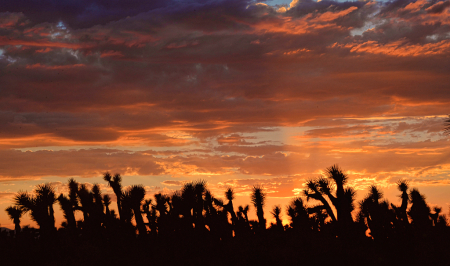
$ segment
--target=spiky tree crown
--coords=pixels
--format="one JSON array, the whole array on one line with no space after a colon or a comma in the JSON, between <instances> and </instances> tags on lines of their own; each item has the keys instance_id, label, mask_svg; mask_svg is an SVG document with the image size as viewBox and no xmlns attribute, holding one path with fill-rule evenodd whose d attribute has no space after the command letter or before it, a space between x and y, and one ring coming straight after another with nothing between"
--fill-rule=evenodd
<instances>
[{"instance_id":1,"label":"spiky tree crown","mask_svg":"<svg viewBox=\"0 0 450 266\"><path fill-rule=\"evenodd\" d=\"M28 192L19 191L15 196L14 199L15 204L20 207L26 212L30 211L34 206L35 199L28 194Z\"/></svg>"},{"instance_id":2,"label":"spiky tree crown","mask_svg":"<svg viewBox=\"0 0 450 266\"><path fill-rule=\"evenodd\" d=\"M255 207L261 206L262 208L264 205L265 201L265 197L266 197L262 187L258 185L253 187L253 192L251 196L251 200Z\"/></svg>"},{"instance_id":3,"label":"spiky tree crown","mask_svg":"<svg viewBox=\"0 0 450 266\"><path fill-rule=\"evenodd\" d=\"M406 180L399 180L397 183L398 189L402 192L407 192L407 191L409 187L408 181Z\"/></svg>"},{"instance_id":4,"label":"spiky tree crown","mask_svg":"<svg viewBox=\"0 0 450 266\"><path fill-rule=\"evenodd\" d=\"M52 204L56 202L56 198L54 189L52 185L47 183L45 184L40 184L36 186L35 193L37 198L49 204Z\"/></svg>"},{"instance_id":5,"label":"spiky tree crown","mask_svg":"<svg viewBox=\"0 0 450 266\"><path fill-rule=\"evenodd\" d=\"M373 201L377 202L383 197L383 193L376 187L378 186L372 185L371 185L369 189L370 193L370 197L374 200Z\"/></svg>"},{"instance_id":6,"label":"spiky tree crown","mask_svg":"<svg viewBox=\"0 0 450 266\"><path fill-rule=\"evenodd\" d=\"M230 201L234 199L234 190L232 188L228 188L226 192L225 191L225 195L227 199L228 200Z\"/></svg>"},{"instance_id":7,"label":"spiky tree crown","mask_svg":"<svg viewBox=\"0 0 450 266\"><path fill-rule=\"evenodd\" d=\"M275 206L272 211L271 214L272 214L275 219L276 217L276 219L280 217L281 211L281 207L279 206Z\"/></svg>"},{"instance_id":8,"label":"spiky tree crown","mask_svg":"<svg viewBox=\"0 0 450 266\"><path fill-rule=\"evenodd\" d=\"M128 191L129 196L132 203L132 204L139 205L144 200L146 192L144 186L142 185L134 185L130 187Z\"/></svg>"},{"instance_id":9,"label":"spiky tree crown","mask_svg":"<svg viewBox=\"0 0 450 266\"><path fill-rule=\"evenodd\" d=\"M111 174L109 172L105 172L107 173L104 173L104 175L103 179L108 182L111 182L112 178Z\"/></svg>"},{"instance_id":10,"label":"spiky tree crown","mask_svg":"<svg viewBox=\"0 0 450 266\"><path fill-rule=\"evenodd\" d=\"M111 199L109 195L107 194L106 193L103 197L103 202L106 207L110 205L111 203Z\"/></svg>"},{"instance_id":11,"label":"spiky tree crown","mask_svg":"<svg viewBox=\"0 0 450 266\"><path fill-rule=\"evenodd\" d=\"M24 211L18 206L10 206L4 211L6 211L11 220L20 219Z\"/></svg>"},{"instance_id":12,"label":"spiky tree crown","mask_svg":"<svg viewBox=\"0 0 450 266\"><path fill-rule=\"evenodd\" d=\"M410 195L410 199L413 204L416 204L425 203L425 196L421 194L418 190L414 188L414 189L411 190Z\"/></svg>"},{"instance_id":13,"label":"spiky tree crown","mask_svg":"<svg viewBox=\"0 0 450 266\"><path fill-rule=\"evenodd\" d=\"M338 184L344 184L347 182L348 176L345 174L343 172L338 165L334 165L326 169L327 177L332 179Z\"/></svg>"},{"instance_id":14,"label":"spiky tree crown","mask_svg":"<svg viewBox=\"0 0 450 266\"><path fill-rule=\"evenodd\" d=\"M322 177L320 177L317 182L317 185L321 193L328 194L332 193L331 192L331 189L330 184L328 180Z\"/></svg>"},{"instance_id":15,"label":"spiky tree crown","mask_svg":"<svg viewBox=\"0 0 450 266\"><path fill-rule=\"evenodd\" d=\"M120 185L121 187L121 183L122 179L121 175L117 173L117 174L114 175L113 180L113 181L116 185Z\"/></svg>"},{"instance_id":16,"label":"spiky tree crown","mask_svg":"<svg viewBox=\"0 0 450 266\"><path fill-rule=\"evenodd\" d=\"M206 188L206 181L204 180L197 180L199 181L195 181L194 186L195 193L198 195L199 194L203 194L205 192Z\"/></svg>"}]
</instances>

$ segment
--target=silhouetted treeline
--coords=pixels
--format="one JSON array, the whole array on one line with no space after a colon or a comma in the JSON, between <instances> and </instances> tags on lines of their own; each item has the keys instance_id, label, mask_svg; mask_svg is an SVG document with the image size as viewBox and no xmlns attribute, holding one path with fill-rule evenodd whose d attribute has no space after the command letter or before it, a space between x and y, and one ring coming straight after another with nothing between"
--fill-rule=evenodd
<instances>
[{"instance_id":1,"label":"silhouetted treeline","mask_svg":"<svg viewBox=\"0 0 450 266\"><path fill-rule=\"evenodd\" d=\"M181 263L185 265L297 265L307 263L317 265L333 264L364 265L428 265L444 263L444 256L450 249L450 233L445 216L437 206L431 210L422 194L403 180L397 183L400 196L400 202L389 203L377 186L371 186L366 197L361 202L355 202L355 190L347 184L348 176L337 166L326 168L326 176L308 180L302 197L294 198L286 208L276 205L268 215L264 213L266 194L262 186L254 186L250 197L252 208L248 205L236 207L233 203L235 193L231 187L224 192L225 201L215 197L208 189L206 182L202 180L184 184L180 190L168 195L159 193L147 200L144 185L135 185L123 190L121 174L104 173L104 179L116 196L117 212L111 208L112 201L108 195L102 195L99 185L95 184L90 188L72 179L68 181L68 193L56 195L54 188L49 184L38 185L32 193L20 192L14 196L14 205L7 208L6 212L15 225L15 230L0 233L0 260L14 264L39 263L50 265L130 265L135 264L152 265ZM40 228L21 228L20 219L27 212ZM54 209L58 204L66 219L58 229L55 224ZM255 211L257 220L249 220L248 215L251 208ZM281 219L283 215L288 215L290 223L284 226ZM276 221L268 225L266 219L269 215ZM76 220L76 213L81 213L82 219Z\"/></svg>"}]
</instances>

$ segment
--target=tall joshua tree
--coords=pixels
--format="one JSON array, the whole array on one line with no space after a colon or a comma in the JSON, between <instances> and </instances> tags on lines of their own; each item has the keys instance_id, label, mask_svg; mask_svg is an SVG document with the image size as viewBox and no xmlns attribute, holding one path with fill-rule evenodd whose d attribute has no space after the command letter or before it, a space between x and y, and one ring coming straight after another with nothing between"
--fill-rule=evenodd
<instances>
[{"instance_id":1,"label":"tall joshua tree","mask_svg":"<svg viewBox=\"0 0 450 266\"><path fill-rule=\"evenodd\" d=\"M307 209L303 202L302 198L298 197L298 198L293 199L289 206L288 207L287 213L291 220L291 226L294 230L299 231L305 232L309 230L312 227L310 227L308 210Z\"/></svg>"},{"instance_id":2,"label":"tall joshua tree","mask_svg":"<svg viewBox=\"0 0 450 266\"><path fill-rule=\"evenodd\" d=\"M91 213L91 220L95 228L98 230L101 228L102 224L104 221L104 208L103 199L101 194L100 187L98 184L94 184L91 190L91 198L93 201Z\"/></svg>"},{"instance_id":3,"label":"tall joshua tree","mask_svg":"<svg viewBox=\"0 0 450 266\"><path fill-rule=\"evenodd\" d=\"M60 194L59 198L58 196L58 201L61 207L61 209L63 212L64 217L66 220L67 228L69 228L71 230L75 230L76 228L76 222L74 213L74 209L72 203L69 198L68 198L62 194Z\"/></svg>"},{"instance_id":4,"label":"tall joshua tree","mask_svg":"<svg viewBox=\"0 0 450 266\"><path fill-rule=\"evenodd\" d=\"M348 177L336 164L326 169L326 178L321 177L315 180L311 180L307 182L307 189L304 190L304 194L308 200L312 198L321 202L323 204L315 207L316 208L323 208L334 222L337 222L340 231L348 229L353 220L351 213L354 209L355 192L353 188L345 186L348 180ZM330 203L331 202L332 206L336 209L336 216L333 212ZM328 202L326 198L330 200Z\"/></svg>"},{"instance_id":5,"label":"tall joshua tree","mask_svg":"<svg viewBox=\"0 0 450 266\"><path fill-rule=\"evenodd\" d=\"M266 227L266 221L264 217L264 212L263 208L265 203L265 198L266 196L264 192L262 187L259 185L257 185L253 187L251 196L251 200L256 209L257 213L258 221L260 230L261 229L265 229Z\"/></svg>"},{"instance_id":6,"label":"tall joshua tree","mask_svg":"<svg viewBox=\"0 0 450 266\"><path fill-rule=\"evenodd\" d=\"M144 201L143 207L143 211L146 215L147 220L148 222L147 224L150 229L150 233L153 235L156 235L157 231L156 218L157 218L156 213L156 209L152 204L152 200L150 199L148 199Z\"/></svg>"},{"instance_id":7,"label":"tall joshua tree","mask_svg":"<svg viewBox=\"0 0 450 266\"><path fill-rule=\"evenodd\" d=\"M239 206L238 209L239 211L238 212L241 220L242 218L248 225L249 220L248 219L248 215L249 205L244 206L246 207Z\"/></svg>"},{"instance_id":8,"label":"tall joshua tree","mask_svg":"<svg viewBox=\"0 0 450 266\"><path fill-rule=\"evenodd\" d=\"M371 185L369 189L369 193L364 200L361 201L360 204L359 222L366 223L370 230L370 235L376 240L388 238L392 230L392 220L395 220L394 216L392 209L389 209L389 205L386 200L382 200L383 194L375 185Z\"/></svg>"},{"instance_id":9,"label":"tall joshua tree","mask_svg":"<svg viewBox=\"0 0 450 266\"><path fill-rule=\"evenodd\" d=\"M122 177L117 173L116 173L113 178L110 173L106 172L103 177L105 181L107 181L109 185L113 190L115 194L117 199L117 203L120 220L123 221L122 212L122 200L123 196L122 187L121 180L122 182Z\"/></svg>"},{"instance_id":10,"label":"tall joshua tree","mask_svg":"<svg viewBox=\"0 0 450 266\"><path fill-rule=\"evenodd\" d=\"M402 193L400 197L402 200L401 206L398 207L392 204L391 205L392 209L394 210L398 220L400 221L403 226L405 226L409 224L407 213L408 202L409 203L410 202L410 198L408 192L409 186L407 181L405 180L401 180L397 182L397 186L398 190Z\"/></svg>"},{"instance_id":11,"label":"tall joshua tree","mask_svg":"<svg viewBox=\"0 0 450 266\"><path fill-rule=\"evenodd\" d=\"M206 217L214 217L217 215L217 211L215 207L213 205L215 199L209 190L206 190L205 195L205 203Z\"/></svg>"},{"instance_id":12,"label":"tall joshua tree","mask_svg":"<svg viewBox=\"0 0 450 266\"><path fill-rule=\"evenodd\" d=\"M21 208L25 212L30 212L32 220L36 221L40 228L42 234L45 235L51 234L52 232L56 231L53 204L57 201L55 194L54 189L51 184L45 183L47 184L41 184L36 187L34 195L30 195L29 193L25 192L19 192L14 198L16 205Z\"/></svg>"},{"instance_id":13,"label":"tall joshua tree","mask_svg":"<svg viewBox=\"0 0 450 266\"><path fill-rule=\"evenodd\" d=\"M232 223L235 227L237 221L237 217L235 212L234 209L233 202L234 196L234 192L232 188L228 188L226 192L225 191L225 195L228 201L228 203L224 206L227 212L229 212L231 216Z\"/></svg>"},{"instance_id":14,"label":"tall joshua tree","mask_svg":"<svg viewBox=\"0 0 450 266\"><path fill-rule=\"evenodd\" d=\"M337 221L335 214L333 212L330 204L325 197L326 196L329 198L333 197L331 193L331 186L328 180L322 177L317 178L319 179L313 180L309 180L306 184L306 188L303 192L309 202L309 199L313 199L322 203L316 206L315 205L315 209L325 210L327 214L333 222Z\"/></svg>"},{"instance_id":15,"label":"tall joshua tree","mask_svg":"<svg viewBox=\"0 0 450 266\"><path fill-rule=\"evenodd\" d=\"M279 206L274 206L274 207L271 213L274 218L275 218L276 222L276 226L277 230L283 230L283 226L280 218L281 214L281 207Z\"/></svg>"},{"instance_id":16,"label":"tall joshua tree","mask_svg":"<svg viewBox=\"0 0 450 266\"><path fill-rule=\"evenodd\" d=\"M106 195L103 195L103 203L105 207L105 213L106 219L109 219L111 215L111 212L109 207L111 203L111 199L109 195L108 194L104 194Z\"/></svg>"},{"instance_id":17,"label":"tall joshua tree","mask_svg":"<svg viewBox=\"0 0 450 266\"><path fill-rule=\"evenodd\" d=\"M147 233L146 227L142 217L141 204L144 199L145 195L145 189L143 185L132 185L128 191L129 193L130 202L130 206L133 211L136 223L136 225L139 231L139 235L142 236L146 235Z\"/></svg>"},{"instance_id":18,"label":"tall joshua tree","mask_svg":"<svg viewBox=\"0 0 450 266\"><path fill-rule=\"evenodd\" d=\"M206 230L203 215L204 204L204 200L203 197L206 191L206 181L204 180L199 180L194 183L195 203L195 204L193 208L194 212L195 226L196 230Z\"/></svg>"},{"instance_id":19,"label":"tall joshua tree","mask_svg":"<svg viewBox=\"0 0 450 266\"><path fill-rule=\"evenodd\" d=\"M69 192L68 198L62 194L58 197L58 201L60 205L64 215L67 221L66 223L68 228L71 230L75 230L76 226L75 211L79 210L78 199L78 190L79 184L72 178L70 178L68 182Z\"/></svg>"},{"instance_id":20,"label":"tall joshua tree","mask_svg":"<svg viewBox=\"0 0 450 266\"><path fill-rule=\"evenodd\" d=\"M20 207L16 206L10 206L4 211L6 211L11 220L13 220L13 221L15 225L15 231L16 235L19 234L20 234L21 228L20 223L20 219L23 213L23 211Z\"/></svg>"},{"instance_id":21,"label":"tall joshua tree","mask_svg":"<svg viewBox=\"0 0 450 266\"><path fill-rule=\"evenodd\" d=\"M427 228L432 226L432 221L430 218L430 209L426 202L425 197L416 189L412 189L410 193L410 197L412 205L408 213L411 219L411 223L413 227L417 230L424 230Z\"/></svg>"},{"instance_id":22,"label":"tall joshua tree","mask_svg":"<svg viewBox=\"0 0 450 266\"><path fill-rule=\"evenodd\" d=\"M92 195L89 191L85 184L81 184L77 192L77 197L78 195L80 205L79 208L82 211L83 215L83 222L85 227L91 225L91 216L94 204Z\"/></svg>"},{"instance_id":23,"label":"tall joshua tree","mask_svg":"<svg viewBox=\"0 0 450 266\"><path fill-rule=\"evenodd\" d=\"M155 201L155 210L158 211L159 216L157 218L156 222L158 234L162 235L167 234L170 230L169 220L168 209L168 205L169 197L163 194L159 193L158 193L154 195ZM191 213L191 209L189 209L189 216ZM190 224L192 227L192 222Z\"/></svg>"},{"instance_id":24,"label":"tall joshua tree","mask_svg":"<svg viewBox=\"0 0 450 266\"><path fill-rule=\"evenodd\" d=\"M348 177L336 164L326 169L328 170L326 172L328 178L333 180L336 186L336 197L332 197L332 201L334 201L334 203L340 223L346 225L353 221L352 218L351 213L354 209L354 205L353 205L355 194L354 190L351 188L344 188L344 186L347 183Z\"/></svg>"},{"instance_id":25,"label":"tall joshua tree","mask_svg":"<svg viewBox=\"0 0 450 266\"><path fill-rule=\"evenodd\" d=\"M68 182L69 192L69 199L71 203L73 208L76 210L78 209L78 194L79 184L72 178L70 178Z\"/></svg>"}]
</instances>

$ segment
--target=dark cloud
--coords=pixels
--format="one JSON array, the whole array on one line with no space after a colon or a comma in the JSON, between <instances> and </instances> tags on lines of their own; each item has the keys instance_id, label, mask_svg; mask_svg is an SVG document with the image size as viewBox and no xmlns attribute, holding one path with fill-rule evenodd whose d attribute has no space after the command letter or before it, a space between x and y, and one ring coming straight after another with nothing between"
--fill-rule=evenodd
<instances>
[{"instance_id":1,"label":"dark cloud","mask_svg":"<svg viewBox=\"0 0 450 266\"><path fill-rule=\"evenodd\" d=\"M417 154L415 145L424 150L427 158L420 167L431 167L441 164L427 157L429 152L439 153L435 139L424 146L424 133L439 139L439 123L435 120L418 123L379 120L363 121L358 118L383 117L435 116L448 113L450 54L448 1L339 2L335 1L299 1L286 11L249 1L156 1L147 2L99 1L46 1L23 6L23 0L2 5L0 20L0 137L4 161L10 177L25 177L36 161L41 163L29 177L50 175L57 172L62 176L74 175L91 176L106 170L146 175L288 175L304 172L311 173L336 162L349 165L355 159L354 169L378 172L368 162L376 162L386 172L408 166L414 155L394 156L405 151ZM95 150L20 152L8 148L78 146L100 145L168 148L143 154L119 149L115 152ZM260 136L296 126L308 127L300 134L272 140ZM381 143L381 136L401 136L407 139L406 148L398 143ZM335 143L308 143L312 137L324 141L337 136L343 138ZM171 152L168 147L182 148L186 151ZM383 154L372 153L376 148L385 149ZM386 164L387 158L398 165ZM410 138L421 139L411 143Z\"/></svg>"},{"instance_id":2,"label":"dark cloud","mask_svg":"<svg viewBox=\"0 0 450 266\"><path fill-rule=\"evenodd\" d=\"M0 12L21 12L30 19L33 23L52 22L58 22L62 21L73 27L87 27L99 24L103 24L112 21L121 19L127 16L131 16L139 14L139 13L173 4L173 1L159 0L149 1L131 0L126 2L118 0L83 0L79 1L75 0L52 0L36 1L19 0L15 1L8 1L1 4Z\"/></svg>"},{"instance_id":3,"label":"dark cloud","mask_svg":"<svg viewBox=\"0 0 450 266\"><path fill-rule=\"evenodd\" d=\"M83 0L79 1L73 0L46 0L37 2L35 1L18 0L3 3L0 8L0 12L21 12L34 23L51 22L63 22L74 28L84 28L119 20L131 16L135 16L141 13L154 11L161 12L172 12L169 10L179 10L195 12L199 9L206 11L214 10L221 11L233 10L238 11L246 6L253 1L247 0L213 0L209 1L201 0L177 1L171 0L154 0L150 1L130 0L125 2L120 0ZM213 12L210 18L214 18Z\"/></svg>"}]
</instances>

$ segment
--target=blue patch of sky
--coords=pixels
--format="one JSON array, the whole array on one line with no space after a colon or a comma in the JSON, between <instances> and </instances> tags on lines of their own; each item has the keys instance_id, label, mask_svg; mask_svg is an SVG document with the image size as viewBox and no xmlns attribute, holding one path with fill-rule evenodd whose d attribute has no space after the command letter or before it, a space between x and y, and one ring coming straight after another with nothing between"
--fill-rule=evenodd
<instances>
[{"instance_id":1,"label":"blue patch of sky","mask_svg":"<svg viewBox=\"0 0 450 266\"><path fill-rule=\"evenodd\" d=\"M291 2L291 0L268 0L265 2L269 5L289 5Z\"/></svg>"}]
</instances>

